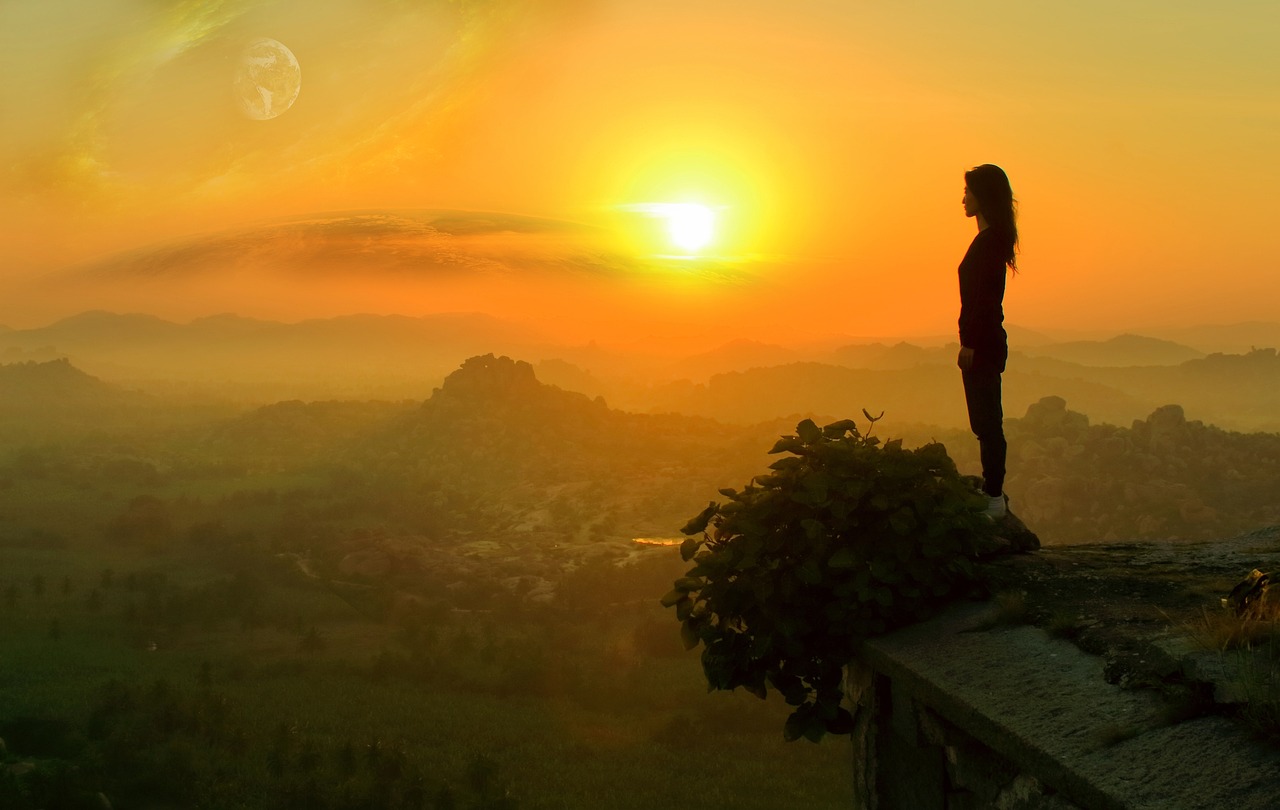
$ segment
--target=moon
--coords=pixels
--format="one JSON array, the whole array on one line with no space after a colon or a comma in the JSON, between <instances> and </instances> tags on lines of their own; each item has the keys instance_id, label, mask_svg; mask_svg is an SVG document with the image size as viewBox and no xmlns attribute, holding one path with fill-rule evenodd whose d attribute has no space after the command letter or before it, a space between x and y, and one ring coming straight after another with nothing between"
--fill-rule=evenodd
<instances>
[{"instance_id":1,"label":"moon","mask_svg":"<svg viewBox=\"0 0 1280 810\"><path fill-rule=\"evenodd\" d=\"M251 120L268 120L281 115L291 107L299 95L301 84L301 70L297 59L289 49L277 40L266 38L251 43L244 51L236 71L233 87L236 99L243 113Z\"/></svg>"}]
</instances>

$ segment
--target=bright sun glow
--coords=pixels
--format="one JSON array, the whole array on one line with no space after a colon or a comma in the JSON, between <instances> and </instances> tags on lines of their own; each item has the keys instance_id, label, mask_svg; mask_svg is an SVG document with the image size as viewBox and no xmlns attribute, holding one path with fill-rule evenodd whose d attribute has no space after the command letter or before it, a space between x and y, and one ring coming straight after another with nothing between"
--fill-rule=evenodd
<instances>
[{"instance_id":1,"label":"bright sun glow","mask_svg":"<svg viewBox=\"0 0 1280 810\"><path fill-rule=\"evenodd\" d=\"M646 203L624 206L623 209L643 213L662 226L662 236L671 246L690 256L698 254L711 245L716 238L716 214L710 207L696 203Z\"/></svg>"},{"instance_id":2,"label":"bright sun glow","mask_svg":"<svg viewBox=\"0 0 1280 810\"><path fill-rule=\"evenodd\" d=\"M714 237L714 213L706 206L689 203L664 205L660 215L666 218L669 238L679 248L690 253L696 253L709 245Z\"/></svg>"}]
</instances>

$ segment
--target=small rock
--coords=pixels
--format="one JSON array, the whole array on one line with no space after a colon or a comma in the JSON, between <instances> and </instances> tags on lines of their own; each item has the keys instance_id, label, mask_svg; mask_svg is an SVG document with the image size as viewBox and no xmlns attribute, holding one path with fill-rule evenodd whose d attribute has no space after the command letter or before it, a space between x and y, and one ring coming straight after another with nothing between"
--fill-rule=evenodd
<instances>
[{"instance_id":1,"label":"small rock","mask_svg":"<svg viewBox=\"0 0 1280 810\"><path fill-rule=\"evenodd\" d=\"M1028 552L1040 549L1041 543L1037 535L1029 529L1023 521L1010 511L999 523L998 533L1001 538L1005 540L1013 551L1020 552Z\"/></svg>"}]
</instances>

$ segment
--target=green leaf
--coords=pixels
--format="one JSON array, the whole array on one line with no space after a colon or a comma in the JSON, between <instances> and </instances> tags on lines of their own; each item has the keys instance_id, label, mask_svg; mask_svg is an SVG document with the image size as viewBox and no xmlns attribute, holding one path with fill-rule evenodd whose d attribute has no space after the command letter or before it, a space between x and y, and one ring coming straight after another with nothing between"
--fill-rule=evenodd
<instances>
[{"instance_id":1,"label":"green leaf","mask_svg":"<svg viewBox=\"0 0 1280 810\"><path fill-rule=\"evenodd\" d=\"M907 509L903 508L893 513L889 519L890 527L896 534L904 536L909 535L915 528L917 524L915 516Z\"/></svg>"},{"instance_id":2,"label":"green leaf","mask_svg":"<svg viewBox=\"0 0 1280 810\"><path fill-rule=\"evenodd\" d=\"M936 537L927 537L925 541L920 548L921 552L926 559L933 559L939 557L946 553L946 547L941 538Z\"/></svg>"},{"instance_id":3,"label":"green leaf","mask_svg":"<svg viewBox=\"0 0 1280 810\"><path fill-rule=\"evenodd\" d=\"M768 452L774 454L785 452L797 453L803 449L803 444L801 440L794 436L782 436Z\"/></svg>"},{"instance_id":4,"label":"green leaf","mask_svg":"<svg viewBox=\"0 0 1280 810\"><path fill-rule=\"evenodd\" d=\"M694 556L703 543L704 539L693 537L688 537L682 543L680 547L680 553L683 561L690 561Z\"/></svg>"},{"instance_id":5,"label":"green leaf","mask_svg":"<svg viewBox=\"0 0 1280 810\"><path fill-rule=\"evenodd\" d=\"M858 555L850 546L842 546L835 551L828 560L828 566L837 569L850 569L855 567L858 562Z\"/></svg>"},{"instance_id":6,"label":"green leaf","mask_svg":"<svg viewBox=\"0 0 1280 810\"><path fill-rule=\"evenodd\" d=\"M775 589L774 583L769 579L759 578L752 585L752 591L753 595L757 600L762 602L772 597Z\"/></svg>"},{"instance_id":7,"label":"green leaf","mask_svg":"<svg viewBox=\"0 0 1280 810\"><path fill-rule=\"evenodd\" d=\"M811 742L816 743L820 742L826 731L826 723L820 718L816 716L811 716L805 724L803 734L804 737Z\"/></svg>"},{"instance_id":8,"label":"green leaf","mask_svg":"<svg viewBox=\"0 0 1280 810\"><path fill-rule=\"evenodd\" d=\"M692 535L703 532L718 509L718 504L712 500L705 509L687 523L681 530L683 534Z\"/></svg>"},{"instance_id":9,"label":"green leaf","mask_svg":"<svg viewBox=\"0 0 1280 810\"><path fill-rule=\"evenodd\" d=\"M806 419L797 424L796 433L800 440L806 445L811 445L820 441L823 436L822 430L810 419Z\"/></svg>"},{"instance_id":10,"label":"green leaf","mask_svg":"<svg viewBox=\"0 0 1280 810\"><path fill-rule=\"evenodd\" d=\"M690 598L686 598L676 604L676 615L678 620L682 622L690 617L693 611L694 604L694 600Z\"/></svg>"},{"instance_id":11,"label":"green leaf","mask_svg":"<svg viewBox=\"0 0 1280 810\"><path fill-rule=\"evenodd\" d=\"M838 438L842 436L847 432L857 432L856 423L850 419L846 419L831 423L823 427L823 433L830 438Z\"/></svg>"},{"instance_id":12,"label":"green leaf","mask_svg":"<svg viewBox=\"0 0 1280 810\"><path fill-rule=\"evenodd\" d=\"M822 572L818 564L814 559L811 558L806 560L796 571L797 578L803 583L807 585L814 585L818 583L822 580Z\"/></svg>"},{"instance_id":13,"label":"green leaf","mask_svg":"<svg viewBox=\"0 0 1280 810\"><path fill-rule=\"evenodd\" d=\"M809 506L814 506L822 503L823 499L806 490L804 491L798 491L791 494L790 500L796 503Z\"/></svg>"},{"instance_id":14,"label":"green leaf","mask_svg":"<svg viewBox=\"0 0 1280 810\"><path fill-rule=\"evenodd\" d=\"M780 473L784 473L796 470L802 468L805 463L804 459L792 456L781 459L770 464L769 468ZM778 476L769 476L768 480L760 482L770 486L776 487L783 479Z\"/></svg>"},{"instance_id":15,"label":"green leaf","mask_svg":"<svg viewBox=\"0 0 1280 810\"><path fill-rule=\"evenodd\" d=\"M681 637L685 650L692 650L698 645L700 640L696 631L692 625L691 621L685 620L681 626Z\"/></svg>"},{"instance_id":16,"label":"green leaf","mask_svg":"<svg viewBox=\"0 0 1280 810\"><path fill-rule=\"evenodd\" d=\"M783 736L786 741L791 742L797 740L803 735L809 718L808 705L802 705L790 714L785 722Z\"/></svg>"},{"instance_id":17,"label":"green leaf","mask_svg":"<svg viewBox=\"0 0 1280 810\"><path fill-rule=\"evenodd\" d=\"M706 585L706 581L699 577L684 576L676 580L674 584L674 589L686 592L700 590Z\"/></svg>"},{"instance_id":18,"label":"green leaf","mask_svg":"<svg viewBox=\"0 0 1280 810\"><path fill-rule=\"evenodd\" d=\"M814 496L815 502L819 503L826 500L830 483L830 477L824 472L818 472L805 477L802 483L803 488Z\"/></svg>"},{"instance_id":19,"label":"green leaf","mask_svg":"<svg viewBox=\"0 0 1280 810\"><path fill-rule=\"evenodd\" d=\"M907 570L909 575L918 583L927 584L933 581L939 572L936 564L927 559L923 561L916 561L909 565Z\"/></svg>"},{"instance_id":20,"label":"green leaf","mask_svg":"<svg viewBox=\"0 0 1280 810\"><path fill-rule=\"evenodd\" d=\"M836 498L829 501L831 515L836 524L844 523L848 519L851 509L854 505L841 498Z\"/></svg>"},{"instance_id":21,"label":"green leaf","mask_svg":"<svg viewBox=\"0 0 1280 810\"><path fill-rule=\"evenodd\" d=\"M957 557L948 565L949 569L968 579L974 578L974 573L973 568L969 561L963 557Z\"/></svg>"},{"instance_id":22,"label":"green leaf","mask_svg":"<svg viewBox=\"0 0 1280 810\"><path fill-rule=\"evenodd\" d=\"M797 681L783 693L785 702L791 706L803 706L808 695L808 689L804 684Z\"/></svg>"},{"instance_id":23,"label":"green leaf","mask_svg":"<svg viewBox=\"0 0 1280 810\"><path fill-rule=\"evenodd\" d=\"M874 560L870 562L869 568L871 575L878 581L892 584L902 581L902 572L897 566L884 560Z\"/></svg>"},{"instance_id":24,"label":"green leaf","mask_svg":"<svg viewBox=\"0 0 1280 810\"><path fill-rule=\"evenodd\" d=\"M672 607L681 601L687 598L687 592L680 590L672 590L665 595L661 600L662 606L668 608Z\"/></svg>"},{"instance_id":25,"label":"green leaf","mask_svg":"<svg viewBox=\"0 0 1280 810\"><path fill-rule=\"evenodd\" d=\"M826 727L827 732L833 734L848 734L852 732L854 727L854 717L848 710L843 707L839 707L834 718L827 720Z\"/></svg>"},{"instance_id":26,"label":"green leaf","mask_svg":"<svg viewBox=\"0 0 1280 810\"><path fill-rule=\"evenodd\" d=\"M944 445L939 442L932 442L915 449L916 456L931 469L940 472L955 472L954 462L949 456Z\"/></svg>"}]
</instances>

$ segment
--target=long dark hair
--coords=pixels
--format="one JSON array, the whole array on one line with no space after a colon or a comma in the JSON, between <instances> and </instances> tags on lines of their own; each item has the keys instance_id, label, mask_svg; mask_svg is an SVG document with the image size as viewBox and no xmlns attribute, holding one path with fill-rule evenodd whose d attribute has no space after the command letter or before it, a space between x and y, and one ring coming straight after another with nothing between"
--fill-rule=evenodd
<instances>
[{"instance_id":1,"label":"long dark hair","mask_svg":"<svg viewBox=\"0 0 1280 810\"><path fill-rule=\"evenodd\" d=\"M964 176L966 186L978 201L979 211L991 229L1002 239L1006 247L1005 260L1011 271L1017 273L1016 253L1018 245L1018 236L1016 223L1017 205L1007 175L1000 167L993 164L982 164L966 172Z\"/></svg>"}]
</instances>

